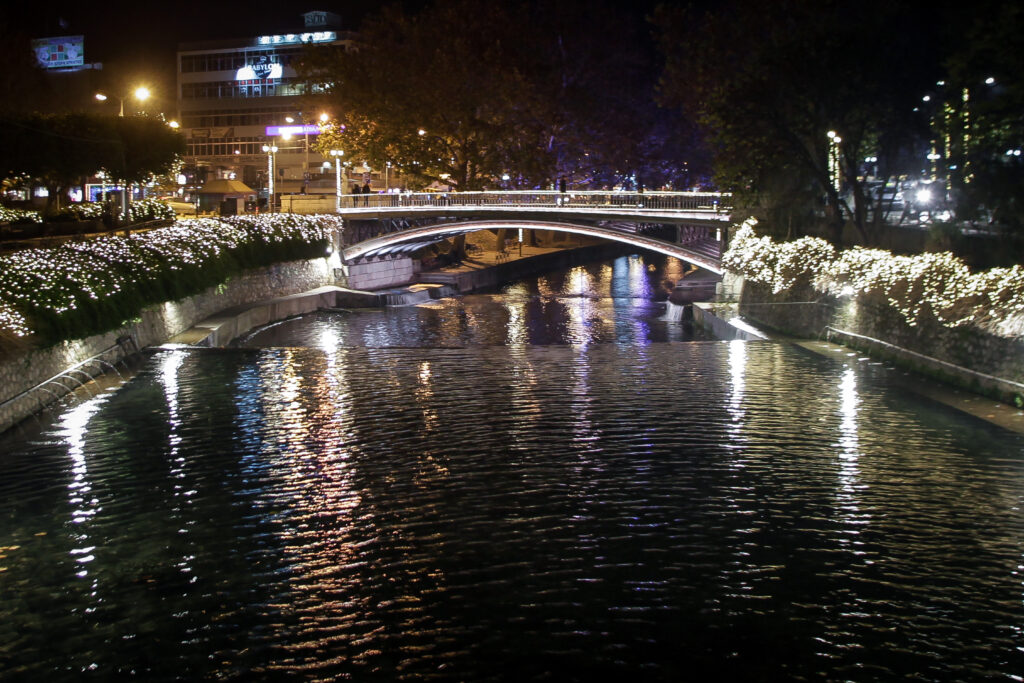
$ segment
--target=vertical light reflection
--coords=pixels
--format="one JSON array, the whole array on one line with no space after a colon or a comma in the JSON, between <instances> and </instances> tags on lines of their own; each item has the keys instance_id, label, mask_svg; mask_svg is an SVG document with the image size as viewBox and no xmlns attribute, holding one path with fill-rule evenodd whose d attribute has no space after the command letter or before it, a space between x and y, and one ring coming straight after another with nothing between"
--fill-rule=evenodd
<instances>
[{"instance_id":1,"label":"vertical light reflection","mask_svg":"<svg viewBox=\"0 0 1024 683\"><path fill-rule=\"evenodd\" d=\"M740 421L744 414L742 407L745 384L745 376L747 357L746 343L741 340L731 340L729 344L729 363L731 382L731 389L729 399L729 411L734 423Z\"/></svg>"},{"instance_id":2,"label":"vertical light reflection","mask_svg":"<svg viewBox=\"0 0 1024 683\"><path fill-rule=\"evenodd\" d=\"M520 283L509 287L505 290L502 302L508 314L508 321L506 331L506 344L510 347L524 347L529 341L527 322L527 304L529 300L529 294L525 285Z\"/></svg>"},{"instance_id":3,"label":"vertical light reflection","mask_svg":"<svg viewBox=\"0 0 1024 683\"><path fill-rule=\"evenodd\" d=\"M649 299L653 297L653 292L648 277L648 268L643 258L639 256L633 256L628 259L629 263L628 268L628 295L634 306L638 305L641 301Z\"/></svg>"},{"instance_id":4,"label":"vertical light reflection","mask_svg":"<svg viewBox=\"0 0 1024 683\"><path fill-rule=\"evenodd\" d=\"M745 377L747 366L747 343L741 340L733 340L729 342L729 365L731 382L727 409L731 422L725 427L729 438L728 448L740 448L742 441L741 435L744 427L746 411L744 407ZM744 467L744 462L736 459L734 466L740 468Z\"/></svg>"},{"instance_id":5,"label":"vertical light reflection","mask_svg":"<svg viewBox=\"0 0 1024 683\"><path fill-rule=\"evenodd\" d=\"M329 362L332 363L336 358L337 352L340 342L340 336L337 330L332 327L325 327L320 330L318 337L318 348L325 352Z\"/></svg>"},{"instance_id":6,"label":"vertical light reflection","mask_svg":"<svg viewBox=\"0 0 1024 683\"><path fill-rule=\"evenodd\" d=\"M179 401L179 387L178 372L186 357L186 351L176 350L167 353L160 362L159 380L162 385L167 408L168 448L167 460L170 467L169 473L173 484L173 504L172 511L176 516L181 517L185 507L190 506L196 491L186 487L186 458L181 454L180 449L183 438L179 432L182 424ZM191 574L192 568L190 564L194 556L186 553L176 566L184 573ZM188 532L186 521L179 530L180 534ZM189 582L195 583L199 577L192 574Z\"/></svg>"},{"instance_id":7,"label":"vertical light reflection","mask_svg":"<svg viewBox=\"0 0 1024 683\"><path fill-rule=\"evenodd\" d=\"M88 525L102 509L93 489L89 476L85 447L88 423L109 398L108 394L95 397L62 414L57 434L62 437L68 449L72 478L68 486L69 501L71 509L71 523L68 527L72 547L70 554L77 568L76 575L79 579L88 576L88 564L95 559L96 547L90 540ZM90 588L90 596L95 603L87 611L94 610L97 602L98 582L94 576Z\"/></svg>"},{"instance_id":8,"label":"vertical light reflection","mask_svg":"<svg viewBox=\"0 0 1024 683\"><path fill-rule=\"evenodd\" d=\"M839 520L847 525L851 526L840 539L842 546L856 544L855 536L859 533L857 526L868 523L869 515L862 513L859 492L863 488L860 482L859 459L858 414L860 403L856 374L853 368L847 368L839 383L839 408L841 419L840 423L838 488L836 496Z\"/></svg>"},{"instance_id":9,"label":"vertical light reflection","mask_svg":"<svg viewBox=\"0 0 1024 683\"><path fill-rule=\"evenodd\" d=\"M594 304L589 295L593 286L593 279L590 273L580 265L568 272L566 286L566 292L571 298L565 301L569 342L584 349L594 340L593 320Z\"/></svg>"},{"instance_id":10,"label":"vertical light reflection","mask_svg":"<svg viewBox=\"0 0 1024 683\"><path fill-rule=\"evenodd\" d=\"M590 376L591 372L591 359L582 350L576 354L576 358L571 372L574 382L570 390L572 395L571 407L573 434L572 439L577 451L582 454L600 451L600 435L593 425L592 416L592 405L594 398L592 391ZM584 460L582 464L591 465L598 464Z\"/></svg>"},{"instance_id":11,"label":"vertical light reflection","mask_svg":"<svg viewBox=\"0 0 1024 683\"><path fill-rule=\"evenodd\" d=\"M434 405L434 393L432 383L432 373L430 361L422 361L419 366L418 383L415 392L416 399L420 406L422 412L425 432L429 434L434 432L438 429L439 421L438 415Z\"/></svg>"},{"instance_id":12,"label":"vertical light reflection","mask_svg":"<svg viewBox=\"0 0 1024 683\"><path fill-rule=\"evenodd\" d=\"M671 290L680 281L689 269L682 260L672 257L668 257L664 265L663 276L666 286Z\"/></svg>"},{"instance_id":13,"label":"vertical light reflection","mask_svg":"<svg viewBox=\"0 0 1024 683\"><path fill-rule=\"evenodd\" d=\"M290 350L275 351L262 358L258 373L262 385L260 389L259 452L249 471L257 472L262 483L252 506L263 513L263 522L273 527L280 550L282 566L288 569L291 598L282 601L282 608L307 624L316 624L325 613L334 614L362 607L343 603L343 596L349 595L346 573L338 569L357 561L358 548L352 543L357 521L353 512L362 502L351 457L359 449L353 442L356 432L350 376L351 368L366 365L366 356L330 345L330 334L320 337L323 356ZM285 652L302 649L301 642L284 647Z\"/></svg>"},{"instance_id":14,"label":"vertical light reflection","mask_svg":"<svg viewBox=\"0 0 1024 683\"><path fill-rule=\"evenodd\" d=\"M510 350L514 380L512 384L511 408L515 416L510 432L514 443L532 442L538 438L539 426L543 416L543 401L537 397L538 384L538 374L524 345Z\"/></svg>"},{"instance_id":15,"label":"vertical light reflection","mask_svg":"<svg viewBox=\"0 0 1024 683\"><path fill-rule=\"evenodd\" d=\"M180 447L182 440L179 430L181 423L178 394L178 371L185 359L185 351L177 350L166 353L160 364L160 379L163 389L168 412L167 416L169 455L168 460L171 464L171 476L173 480L180 480L185 478L184 470L185 460L180 454ZM174 488L174 497L181 496L183 487L180 481L175 481Z\"/></svg>"}]
</instances>

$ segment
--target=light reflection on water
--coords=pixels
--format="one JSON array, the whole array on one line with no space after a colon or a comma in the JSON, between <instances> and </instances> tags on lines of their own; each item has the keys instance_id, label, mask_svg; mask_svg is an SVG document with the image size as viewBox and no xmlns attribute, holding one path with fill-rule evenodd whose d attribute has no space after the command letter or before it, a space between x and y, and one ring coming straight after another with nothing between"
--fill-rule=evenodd
<instances>
[{"instance_id":1,"label":"light reflection on water","mask_svg":"<svg viewBox=\"0 0 1024 683\"><path fill-rule=\"evenodd\" d=\"M1021 559L1024 440L900 392L883 366L818 358L784 345L739 342L623 343L617 333L574 344L530 345L512 325L494 334L508 346L468 343L465 348L351 348L351 328L312 320L294 333L309 345L221 351L162 351L126 386L66 411L50 430L29 441L3 441L5 472L0 481L0 666L13 680L222 679L653 680L709 679L956 680L1010 678L1023 669ZM479 306L443 339L480 339L496 311L512 320L511 302L523 302L522 330L529 330L532 285L525 284ZM401 325L377 315L390 345ZM591 269L593 281L619 281L602 269Z\"/></svg>"},{"instance_id":2,"label":"light reflection on water","mask_svg":"<svg viewBox=\"0 0 1024 683\"><path fill-rule=\"evenodd\" d=\"M461 347L475 345L515 346L563 344L585 347L597 343L632 345L711 338L706 333L667 314L672 305L666 300L673 284L683 276L683 263L675 259L633 256L619 258L610 263L583 266L513 283L492 294L475 294L378 311L325 312L296 321L277 323L242 340L244 346L362 347Z\"/></svg>"}]
</instances>

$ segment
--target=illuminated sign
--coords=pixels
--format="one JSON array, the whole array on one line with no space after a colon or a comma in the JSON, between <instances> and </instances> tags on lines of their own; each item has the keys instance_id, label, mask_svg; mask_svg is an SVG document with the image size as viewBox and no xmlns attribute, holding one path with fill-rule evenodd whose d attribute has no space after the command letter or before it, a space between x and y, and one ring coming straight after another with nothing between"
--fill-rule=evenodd
<instances>
[{"instance_id":1,"label":"illuminated sign","mask_svg":"<svg viewBox=\"0 0 1024 683\"><path fill-rule=\"evenodd\" d=\"M264 79L274 79L282 77L283 69L281 64L277 63L259 63L257 64L247 65L237 70L236 75L236 80L241 81Z\"/></svg>"},{"instance_id":2,"label":"illuminated sign","mask_svg":"<svg viewBox=\"0 0 1024 683\"><path fill-rule=\"evenodd\" d=\"M32 41L32 49L40 66L44 68L62 68L78 66L84 66L84 35L72 36L45 38Z\"/></svg>"},{"instance_id":3,"label":"illuminated sign","mask_svg":"<svg viewBox=\"0 0 1024 683\"><path fill-rule=\"evenodd\" d=\"M269 126L265 127L265 136L274 136L290 134L291 135L301 135L305 134L314 135L321 133L319 125L315 124L307 124L305 125Z\"/></svg>"},{"instance_id":4,"label":"illuminated sign","mask_svg":"<svg viewBox=\"0 0 1024 683\"><path fill-rule=\"evenodd\" d=\"M332 31L324 31L320 32L309 32L293 34L275 35L259 36L257 40L259 45L278 45L302 43L309 43L330 42L336 40L336 32Z\"/></svg>"}]
</instances>

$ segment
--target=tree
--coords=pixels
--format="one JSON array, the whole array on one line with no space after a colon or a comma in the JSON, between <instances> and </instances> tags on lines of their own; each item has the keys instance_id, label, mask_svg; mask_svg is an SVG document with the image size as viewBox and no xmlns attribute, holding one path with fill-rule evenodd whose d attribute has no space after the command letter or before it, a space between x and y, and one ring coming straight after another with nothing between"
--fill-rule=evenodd
<instances>
[{"instance_id":1,"label":"tree","mask_svg":"<svg viewBox=\"0 0 1024 683\"><path fill-rule=\"evenodd\" d=\"M779 215L813 217L822 202L832 240L839 244L845 223L851 222L865 243L876 243L881 235L879 198L873 198L862 181L864 158L877 157L882 177L893 177L905 170L900 165L927 134L914 110L922 92L935 81L938 61L927 38L934 37L936 17L914 15L898 4L871 0L859 4L828 0L783 0L766 11L765 4L736 0L704 13L661 5L654 16L667 65L660 85L664 103L681 106L705 128L713 150L717 178L722 185L737 192L741 201L760 205ZM839 165L839 181L829 163L831 153Z\"/></svg>"},{"instance_id":2,"label":"tree","mask_svg":"<svg viewBox=\"0 0 1024 683\"><path fill-rule=\"evenodd\" d=\"M80 184L84 178L104 168L113 177L126 182L144 182L154 175L166 173L184 151L184 138L158 119L142 117L115 117L95 114L69 113L65 114L30 114L10 117L0 132L0 159L5 178L25 175L37 179L47 187L49 194L47 210L57 208L58 197L68 188Z\"/></svg>"},{"instance_id":3,"label":"tree","mask_svg":"<svg viewBox=\"0 0 1024 683\"><path fill-rule=\"evenodd\" d=\"M946 96L942 101L944 115L933 120L936 144L949 168L949 184L955 193L958 215L972 220L986 217L1010 236L1024 237L1024 162L1020 152L1024 135L1024 91L1020 77L1020 56L1024 49L1024 9L1014 3L985 3L976 9L966 34L946 63L949 73L944 89Z\"/></svg>"},{"instance_id":4,"label":"tree","mask_svg":"<svg viewBox=\"0 0 1024 683\"><path fill-rule=\"evenodd\" d=\"M47 212L59 208L59 196L69 187L80 184L82 179L112 161L119 142L111 118L85 114L30 114L11 118L3 130L0 145L6 178L25 174L39 180L48 190Z\"/></svg>"},{"instance_id":5,"label":"tree","mask_svg":"<svg viewBox=\"0 0 1024 683\"><path fill-rule=\"evenodd\" d=\"M522 18L500 3L477 4L466 0L439 3L417 15L409 15L392 5L365 22L358 50L312 50L299 70L323 89L325 106L338 113L333 126L317 140L319 150L344 149L347 158L379 167L390 160L414 187L442 180L460 189L476 189L505 171L506 161L518 142L538 137L517 113L532 106L532 94L515 68L522 39L515 28L524 26Z\"/></svg>"},{"instance_id":6,"label":"tree","mask_svg":"<svg viewBox=\"0 0 1024 683\"><path fill-rule=\"evenodd\" d=\"M655 69L638 14L575 0L557 3L474 2L455 0L437 3L412 16L393 6L366 21L357 50L311 48L299 70L325 94L315 103L338 114L316 145L321 152L341 148L352 162L366 161L378 167L390 161L414 188L438 181L462 189L479 189L508 174L511 187L545 187L563 178L577 184L610 184L629 176L661 178L679 174L666 153L671 129L654 102Z\"/></svg>"},{"instance_id":7,"label":"tree","mask_svg":"<svg viewBox=\"0 0 1024 683\"><path fill-rule=\"evenodd\" d=\"M152 176L167 174L185 152L185 141L181 133L171 128L163 121L156 118L141 116L115 117L114 124L118 142L116 150L113 150L113 161L105 167L114 177L129 183L140 183L149 181Z\"/></svg>"}]
</instances>

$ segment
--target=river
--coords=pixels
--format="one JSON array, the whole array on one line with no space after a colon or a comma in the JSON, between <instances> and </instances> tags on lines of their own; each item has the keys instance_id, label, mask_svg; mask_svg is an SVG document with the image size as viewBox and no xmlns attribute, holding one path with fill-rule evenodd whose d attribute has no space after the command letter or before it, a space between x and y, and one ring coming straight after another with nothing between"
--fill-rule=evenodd
<instances>
[{"instance_id":1,"label":"river","mask_svg":"<svg viewBox=\"0 0 1024 683\"><path fill-rule=\"evenodd\" d=\"M65 404L36 432L15 431L0 440L0 678L14 680L466 680L1019 680L1024 668L1024 438L908 392L899 372L849 352L823 357L783 343L713 341L673 317L663 295L680 264L651 257L625 258L511 284L501 291L379 311L328 311L268 327L231 350L155 349L124 384Z\"/></svg>"}]
</instances>

